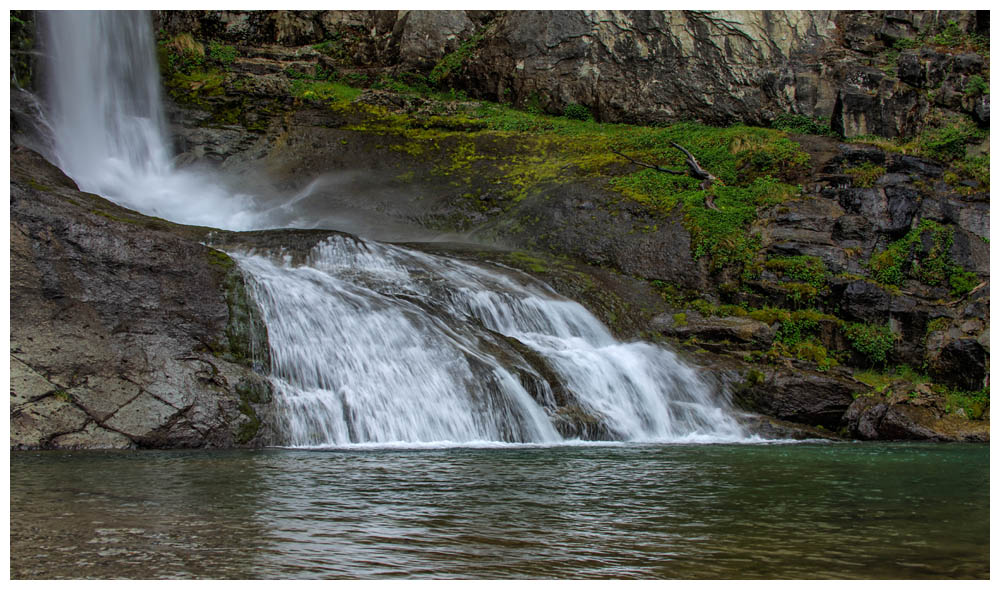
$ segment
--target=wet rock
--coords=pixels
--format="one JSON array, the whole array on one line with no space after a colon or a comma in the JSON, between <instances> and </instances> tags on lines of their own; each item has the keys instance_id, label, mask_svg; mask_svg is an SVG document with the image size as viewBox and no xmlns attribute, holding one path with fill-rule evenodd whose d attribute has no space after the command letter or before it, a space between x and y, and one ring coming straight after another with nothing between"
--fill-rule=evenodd
<instances>
[{"instance_id":1,"label":"wet rock","mask_svg":"<svg viewBox=\"0 0 1000 590\"><path fill-rule=\"evenodd\" d=\"M83 430L57 436L49 441L47 446L56 449L74 450L95 449L128 449L135 448L135 443L128 437L120 433L100 427L95 422L89 422Z\"/></svg>"},{"instance_id":2,"label":"wet rock","mask_svg":"<svg viewBox=\"0 0 1000 590\"><path fill-rule=\"evenodd\" d=\"M734 391L733 401L738 407L788 421L818 426L835 431L840 428L842 416L854 400L854 395L863 391L864 387L851 379L805 370L790 370L773 367L762 367L750 371L745 379Z\"/></svg>"},{"instance_id":3,"label":"wet rock","mask_svg":"<svg viewBox=\"0 0 1000 590\"><path fill-rule=\"evenodd\" d=\"M471 36L476 26L464 11L437 11L415 10L402 12L395 28L400 31L398 40L400 65L408 69L425 70L432 69L445 54L455 50L460 44Z\"/></svg>"},{"instance_id":4,"label":"wet rock","mask_svg":"<svg viewBox=\"0 0 1000 590\"><path fill-rule=\"evenodd\" d=\"M864 440L916 440L966 442L989 442L989 420L970 420L956 413L952 414L944 412L941 398L922 385L915 386L905 382L897 382L885 395L871 394L859 396L843 416L851 435Z\"/></svg>"},{"instance_id":5,"label":"wet rock","mask_svg":"<svg viewBox=\"0 0 1000 590\"><path fill-rule=\"evenodd\" d=\"M777 327L746 317L705 317L693 310L685 310L684 312L673 314L662 314L653 318L649 327L669 337L683 340L694 338L703 346L711 349L713 344L724 345L727 350L760 350L768 348L773 340Z\"/></svg>"},{"instance_id":6,"label":"wet rock","mask_svg":"<svg viewBox=\"0 0 1000 590\"><path fill-rule=\"evenodd\" d=\"M265 433L253 439L236 440L240 425L265 404L243 404L233 385L243 376L254 379L253 363L241 353L253 328L236 325L240 284L233 276L240 274L230 259L201 245L207 229L180 226L122 209L94 195L79 192L69 179L33 152L19 148L11 151L11 338L12 448L184 447L258 445Z\"/></svg>"},{"instance_id":7,"label":"wet rock","mask_svg":"<svg viewBox=\"0 0 1000 590\"><path fill-rule=\"evenodd\" d=\"M983 346L975 338L959 338L953 339L945 336L942 343L936 343L933 339L928 343L926 361L930 373L936 380L960 389L970 391L976 391L983 387L988 374L987 365L988 357Z\"/></svg>"}]
</instances>

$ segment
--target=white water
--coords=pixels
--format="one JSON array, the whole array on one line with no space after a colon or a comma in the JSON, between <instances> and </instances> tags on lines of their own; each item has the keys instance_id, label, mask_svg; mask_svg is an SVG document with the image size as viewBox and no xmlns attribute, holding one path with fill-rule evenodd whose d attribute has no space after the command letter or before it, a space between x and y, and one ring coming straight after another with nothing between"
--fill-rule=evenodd
<instances>
[{"instance_id":1,"label":"white water","mask_svg":"<svg viewBox=\"0 0 1000 590\"><path fill-rule=\"evenodd\" d=\"M296 266L257 256L237 257L253 278L252 287L267 324L281 432L287 445L317 447L364 443L408 443L554 442L562 439L551 422L559 404L542 376L502 338L514 338L543 359L562 384L568 402L601 421L613 438L632 441L728 441L743 439L743 432L697 375L670 351L649 343L619 343L596 318L577 303L559 297L543 285L524 277L490 271L472 264L393 246L336 236L314 247L306 265ZM535 395L528 392L517 373L529 374Z\"/></svg>"},{"instance_id":2,"label":"white water","mask_svg":"<svg viewBox=\"0 0 1000 590\"><path fill-rule=\"evenodd\" d=\"M263 257L236 255L262 308L269 335L281 443L296 446L338 446L348 444L435 444L560 443L558 409L575 406L600 423L599 434L629 441L726 441L743 439L741 429L699 377L670 351L649 343L618 343L601 323L577 303L560 298L543 285L457 261L382 244L336 237L314 248L308 264L296 267ZM233 229L261 228L276 211L251 197L226 191L214 178L172 166L159 91L159 78L149 17L143 13L47 12L43 34L51 59L48 116L54 135L54 155L59 166L85 190L100 194L128 207L177 222ZM511 347L508 337L531 350L557 378L552 388L529 359ZM283 218L295 219L295 197L282 207Z\"/></svg>"},{"instance_id":3,"label":"white water","mask_svg":"<svg viewBox=\"0 0 1000 590\"><path fill-rule=\"evenodd\" d=\"M54 156L57 165L85 191L98 193L124 206L181 223L239 230L260 227L263 221L251 196L232 193L210 176L190 170L174 169L171 149L165 134L166 125L160 93L160 80L149 14L136 11L56 11L42 13L42 35L47 54L48 118L54 134Z\"/></svg>"}]
</instances>

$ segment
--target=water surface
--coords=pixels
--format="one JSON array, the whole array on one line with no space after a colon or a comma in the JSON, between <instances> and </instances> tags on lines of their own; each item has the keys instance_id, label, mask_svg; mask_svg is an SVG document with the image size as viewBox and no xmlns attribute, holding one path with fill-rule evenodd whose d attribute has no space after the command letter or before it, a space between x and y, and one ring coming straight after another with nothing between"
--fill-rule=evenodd
<instances>
[{"instance_id":1,"label":"water surface","mask_svg":"<svg viewBox=\"0 0 1000 590\"><path fill-rule=\"evenodd\" d=\"M397 450L129 452L20 452L11 454L11 578L981 578L989 577L988 445L842 444L760 445L627 445Z\"/></svg>"}]
</instances>

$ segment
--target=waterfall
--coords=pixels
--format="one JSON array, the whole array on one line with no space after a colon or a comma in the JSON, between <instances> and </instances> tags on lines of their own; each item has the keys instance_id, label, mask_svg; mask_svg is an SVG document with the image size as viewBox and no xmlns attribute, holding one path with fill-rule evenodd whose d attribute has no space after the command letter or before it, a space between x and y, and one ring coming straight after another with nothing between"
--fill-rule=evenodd
<instances>
[{"instance_id":1,"label":"waterfall","mask_svg":"<svg viewBox=\"0 0 1000 590\"><path fill-rule=\"evenodd\" d=\"M210 175L173 168L172 151L167 140L154 38L148 13L136 11L55 11L40 13L42 42L47 55L46 66L48 121L54 135L53 157L56 164L84 190L102 195L122 205L150 215L161 216L176 222L233 229L250 229L262 225L252 197L230 192Z\"/></svg>"},{"instance_id":2,"label":"waterfall","mask_svg":"<svg viewBox=\"0 0 1000 590\"><path fill-rule=\"evenodd\" d=\"M251 276L251 288L268 328L278 419L283 445L317 447L364 443L558 442L564 439L554 426L568 407L609 438L630 441L713 441L742 439L742 430L696 373L665 348L644 342L621 343L580 304L561 298L544 285L518 273L502 273L466 262L338 235L314 247L306 263L298 266L260 256L236 255L241 267ZM552 376L558 381L551 384L538 368L540 361Z\"/></svg>"},{"instance_id":3,"label":"waterfall","mask_svg":"<svg viewBox=\"0 0 1000 590\"><path fill-rule=\"evenodd\" d=\"M696 372L663 347L641 342L619 343L589 311L523 274L338 235L314 247L305 264L234 252L262 311L269 336L277 425L281 445L323 447L360 443L552 443L575 438L639 441L713 441L742 439L743 431ZM174 166L168 143L149 15L138 12L55 12L42 14L42 36L48 56L49 89L46 117L53 131L53 159L80 187L142 212L178 222L231 229L259 229L274 212L258 199L229 191L213 176ZM281 206L292 211L313 189L309 188Z\"/></svg>"}]
</instances>

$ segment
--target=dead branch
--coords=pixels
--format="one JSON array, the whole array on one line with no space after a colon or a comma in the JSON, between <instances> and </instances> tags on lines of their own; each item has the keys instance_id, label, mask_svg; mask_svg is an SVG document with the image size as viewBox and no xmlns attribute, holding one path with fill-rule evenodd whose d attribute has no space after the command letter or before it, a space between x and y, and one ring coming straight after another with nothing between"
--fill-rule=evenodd
<instances>
[{"instance_id":1,"label":"dead branch","mask_svg":"<svg viewBox=\"0 0 1000 590\"><path fill-rule=\"evenodd\" d=\"M697 160L688 150L676 143L671 142L672 146L678 149L686 155L686 163L689 169L688 172L671 170L659 166L638 161L626 155L615 149L611 149L612 152L624 158L637 165L661 172L677 175L689 175L697 180L701 180L700 187L702 190L706 191L705 202L706 207L715 210L719 209L714 205L714 194L711 190L713 183L718 181L717 177L708 172L701 167Z\"/></svg>"}]
</instances>

